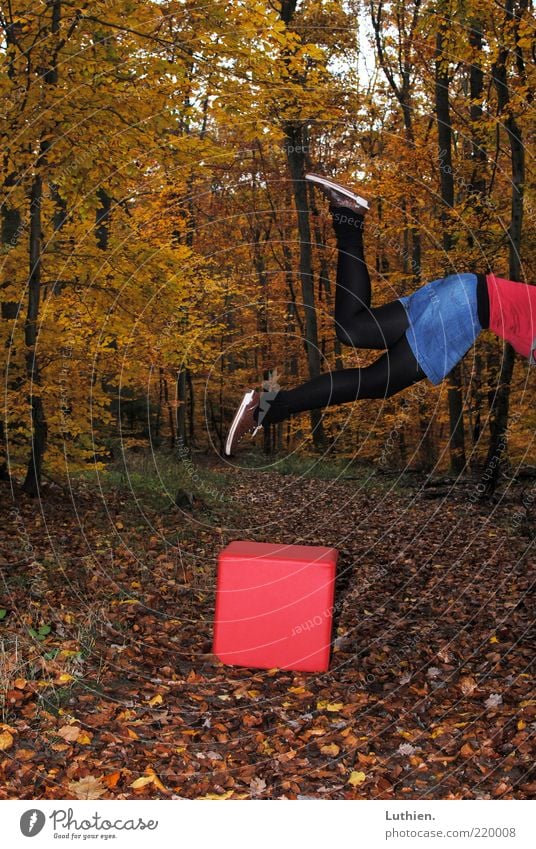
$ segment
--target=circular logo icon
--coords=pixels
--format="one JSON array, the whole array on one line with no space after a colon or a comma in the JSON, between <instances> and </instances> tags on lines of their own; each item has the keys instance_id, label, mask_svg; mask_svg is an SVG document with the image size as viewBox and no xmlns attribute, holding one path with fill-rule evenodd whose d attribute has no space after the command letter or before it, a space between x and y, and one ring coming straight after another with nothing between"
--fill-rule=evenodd
<instances>
[{"instance_id":1,"label":"circular logo icon","mask_svg":"<svg viewBox=\"0 0 536 849\"><path fill-rule=\"evenodd\" d=\"M41 832L45 824L46 818L43 812L37 809L30 809L23 813L20 819L20 827L22 834L28 837L32 837Z\"/></svg>"}]
</instances>

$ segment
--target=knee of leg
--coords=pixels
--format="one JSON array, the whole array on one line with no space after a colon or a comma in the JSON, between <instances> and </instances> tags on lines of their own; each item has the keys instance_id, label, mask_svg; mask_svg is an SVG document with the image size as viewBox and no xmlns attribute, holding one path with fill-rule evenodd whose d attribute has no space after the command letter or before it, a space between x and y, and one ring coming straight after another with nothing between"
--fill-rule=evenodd
<instances>
[{"instance_id":1,"label":"knee of leg","mask_svg":"<svg viewBox=\"0 0 536 849\"><path fill-rule=\"evenodd\" d=\"M358 342L356 338L356 334L354 329L347 328L337 322L336 327L336 336L339 342L342 344L353 347L359 347Z\"/></svg>"},{"instance_id":2,"label":"knee of leg","mask_svg":"<svg viewBox=\"0 0 536 849\"><path fill-rule=\"evenodd\" d=\"M384 370L379 376L378 383L383 389L382 397L386 399L390 398L398 393L401 388L400 383L391 372L391 369Z\"/></svg>"}]
</instances>

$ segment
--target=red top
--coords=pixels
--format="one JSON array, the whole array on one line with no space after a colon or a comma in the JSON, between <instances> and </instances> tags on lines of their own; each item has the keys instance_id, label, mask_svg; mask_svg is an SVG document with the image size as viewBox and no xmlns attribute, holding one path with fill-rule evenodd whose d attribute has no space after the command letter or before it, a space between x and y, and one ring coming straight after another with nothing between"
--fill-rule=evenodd
<instances>
[{"instance_id":1,"label":"red top","mask_svg":"<svg viewBox=\"0 0 536 849\"><path fill-rule=\"evenodd\" d=\"M321 546L299 545L282 543L278 544L241 540L236 540L229 543L220 554L235 560L244 559L252 562L281 560L285 562L298 561L307 564L320 564L325 563L332 565L337 562L338 554L337 549Z\"/></svg>"},{"instance_id":2,"label":"red top","mask_svg":"<svg viewBox=\"0 0 536 849\"><path fill-rule=\"evenodd\" d=\"M489 329L510 343L516 351L530 360L531 364L536 364L536 286L521 283L500 278L490 273L487 277L490 311Z\"/></svg>"}]
</instances>

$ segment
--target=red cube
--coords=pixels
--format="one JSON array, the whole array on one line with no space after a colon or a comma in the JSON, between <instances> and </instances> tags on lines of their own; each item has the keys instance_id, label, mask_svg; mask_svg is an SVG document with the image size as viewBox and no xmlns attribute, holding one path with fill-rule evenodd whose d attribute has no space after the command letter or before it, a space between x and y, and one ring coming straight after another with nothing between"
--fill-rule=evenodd
<instances>
[{"instance_id":1,"label":"red cube","mask_svg":"<svg viewBox=\"0 0 536 849\"><path fill-rule=\"evenodd\" d=\"M250 667L290 669L300 671L328 671L329 664L337 553L336 549L318 546L273 544L247 541L233 541L219 554L214 635L214 654L226 664Z\"/></svg>"}]
</instances>

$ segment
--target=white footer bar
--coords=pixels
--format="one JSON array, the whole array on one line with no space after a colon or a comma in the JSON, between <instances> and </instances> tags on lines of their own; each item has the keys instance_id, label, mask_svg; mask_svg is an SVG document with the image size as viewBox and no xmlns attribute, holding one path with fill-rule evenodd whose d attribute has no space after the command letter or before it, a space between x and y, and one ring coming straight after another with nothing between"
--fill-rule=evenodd
<instances>
[{"instance_id":1,"label":"white footer bar","mask_svg":"<svg viewBox=\"0 0 536 849\"><path fill-rule=\"evenodd\" d=\"M536 846L534 823L536 819L536 802L507 800L501 801L324 801L306 798L295 802L281 800L250 800L221 802L201 800L8 801L2 802L2 842L6 847L56 847L69 844L127 847L155 845L160 849L179 847L216 849L231 846L241 849L287 849L291 847L321 847L325 849L375 849L379 847L443 847L447 849L462 849L466 847L532 849Z\"/></svg>"}]
</instances>

